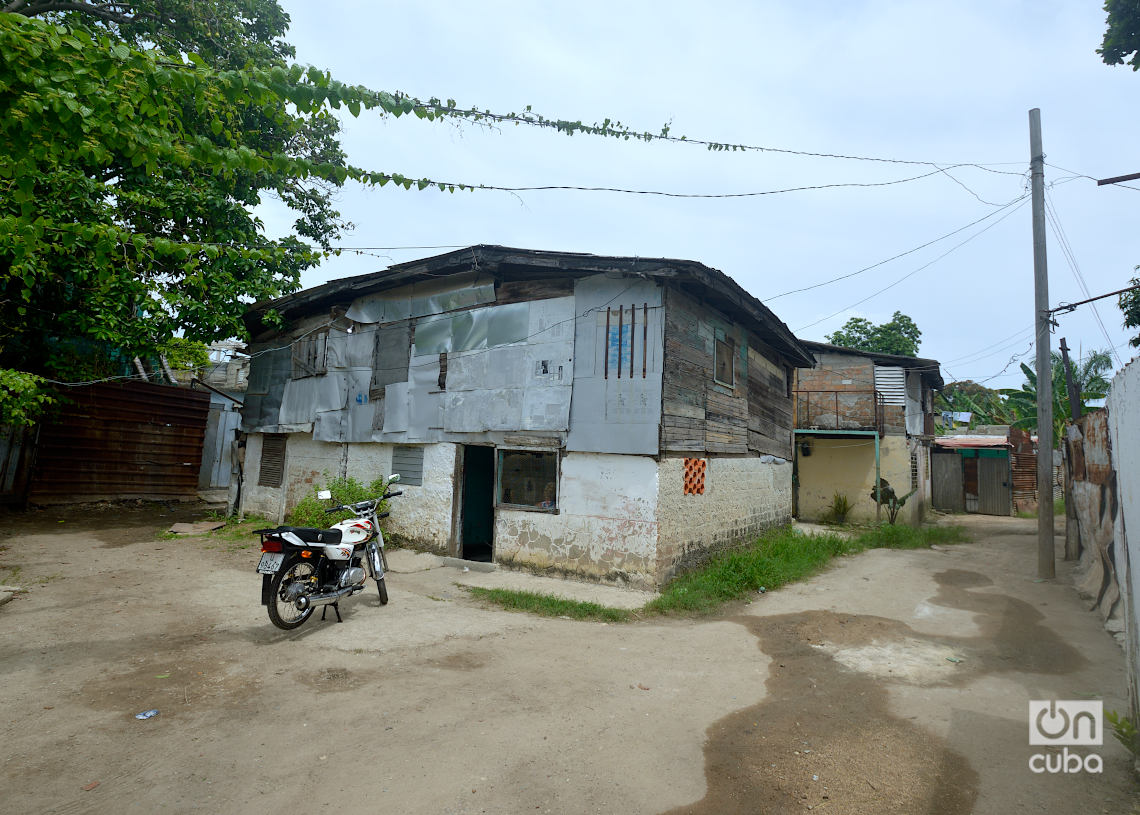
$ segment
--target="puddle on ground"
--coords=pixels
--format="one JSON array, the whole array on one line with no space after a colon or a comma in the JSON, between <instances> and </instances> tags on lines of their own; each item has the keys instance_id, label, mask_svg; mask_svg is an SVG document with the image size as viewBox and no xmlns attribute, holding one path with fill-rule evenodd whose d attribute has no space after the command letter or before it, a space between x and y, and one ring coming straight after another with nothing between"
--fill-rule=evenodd
<instances>
[{"instance_id":1,"label":"puddle on ground","mask_svg":"<svg viewBox=\"0 0 1140 815\"><path fill-rule=\"evenodd\" d=\"M696 815L730 813L803 813L808 807L827 813L865 813L962 815L971 812L977 796L978 774L963 756L914 720L898 718L889 711L887 685L892 682L959 686L986 674L1010 670L1061 675L1084 667L1086 660L1042 623L1043 615L1027 602L981 589L993 584L985 575L963 570L950 570L934 575L940 589L930 603L978 614L979 636L964 638L928 636L894 619L820 611L774 616L733 618L756 635L760 649L772 658L763 702L729 715L708 728L705 749L706 797L671 812ZM899 661L900 675L894 677L881 661ZM937 663L928 669L918 670L919 662ZM947 655L963 661L949 663Z\"/></svg>"}]
</instances>

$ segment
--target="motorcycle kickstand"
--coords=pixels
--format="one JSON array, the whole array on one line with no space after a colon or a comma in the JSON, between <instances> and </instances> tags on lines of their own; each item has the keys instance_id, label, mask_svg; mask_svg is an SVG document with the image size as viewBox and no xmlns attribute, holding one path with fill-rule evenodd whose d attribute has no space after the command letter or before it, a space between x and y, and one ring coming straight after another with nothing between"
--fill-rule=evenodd
<instances>
[{"instance_id":1,"label":"motorcycle kickstand","mask_svg":"<svg viewBox=\"0 0 1140 815\"><path fill-rule=\"evenodd\" d=\"M337 618L337 622L339 623L343 622L339 610L339 603L331 603L325 605L322 611L322 615L321 620L324 621L325 619L325 614L330 607L335 611Z\"/></svg>"}]
</instances>

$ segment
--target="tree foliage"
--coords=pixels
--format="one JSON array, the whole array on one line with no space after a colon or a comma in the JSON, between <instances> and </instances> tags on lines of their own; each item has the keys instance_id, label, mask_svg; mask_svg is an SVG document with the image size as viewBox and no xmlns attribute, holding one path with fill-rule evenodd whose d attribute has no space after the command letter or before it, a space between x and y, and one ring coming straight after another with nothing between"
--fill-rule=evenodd
<instances>
[{"instance_id":1,"label":"tree foliage","mask_svg":"<svg viewBox=\"0 0 1140 815\"><path fill-rule=\"evenodd\" d=\"M827 342L839 346L873 352L916 357L920 343L921 332L912 319L896 310L889 322L876 326L868 320L856 317L849 319L842 328L827 336Z\"/></svg>"},{"instance_id":2,"label":"tree foliage","mask_svg":"<svg viewBox=\"0 0 1140 815\"><path fill-rule=\"evenodd\" d=\"M1112 361L1109 351L1093 351L1081 360L1073 361L1073 380L1080 397L1082 413L1086 410L1086 404L1089 400L1105 398L1111 385L1105 375L1112 370ZM999 391L1005 399L1012 419L1009 423L1032 432L1037 432L1037 373L1028 365L1022 363L1020 367L1026 379L1020 389L1003 389ZM1053 351L1051 376L1052 382L1054 436L1055 443L1061 439L1066 418L1071 416L1062 355Z\"/></svg>"},{"instance_id":3,"label":"tree foliage","mask_svg":"<svg viewBox=\"0 0 1140 815\"><path fill-rule=\"evenodd\" d=\"M1002 425L1011 424L1015 418L1000 392L983 386L970 380L950 383L935 396L935 408L940 411L969 412L974 414L968 426L973 427L979 425Z\"/></svg>"},{"instance_id":4,"label":"tree foliage","mask_svg":"<svg viewBox=\"0 0 1140 815\"><path fill-rule=\"evenodd\" d=\"M1140 70L1140 3L1135 0L1106 0L1104 9L1107 14L1107 27L1101 47L1097 51L1105 64L1110 65L1129 64L1135 70Z\"/></svg>"},{"instance_id":5,"label":"tree foliage","mask_svg":"<svg viewBox=\"0 0 1140 815\"><path fill-rule=\"evenodd\" d=\"M1118 303L1124 317L1123 325L1127 328L1140 328L1140 288L1120 295ZM1129 341L1129 345L1135 348L1140 348L1140 333ZM1129 283L1134 286L1140 286L1140 278L1133 278Z\"/></svg>"}]
</instances>

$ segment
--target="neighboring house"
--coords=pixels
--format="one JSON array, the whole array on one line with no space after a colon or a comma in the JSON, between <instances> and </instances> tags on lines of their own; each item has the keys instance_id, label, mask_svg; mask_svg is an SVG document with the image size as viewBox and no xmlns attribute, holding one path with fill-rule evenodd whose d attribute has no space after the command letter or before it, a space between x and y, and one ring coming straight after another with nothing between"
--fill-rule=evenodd
<instances>
[{"instance_id":1,"label":"neighboring house","mask_svg":"<svg viewBox=\"0 0 1140 815\"><path fill-rule=\"evenodd\" d=\"M318 483L343 474L366 482L392 471L401 473L404 496L392 502L389 529L439 552L474 560L521 564L645 586L660 585L681 567L791 518L792 384L794 367L811 363L811 356L781 321L726 275L696 262L522 250L482 245L327 284L252 307L245 319L253 338L243 426L249 433L241 509L279 519ZM285 320L280 330L262 319L271 310Z\"/></svg>"},{"instance_id":2,"label":"neighboring house","mask_svg":"<svg viewBox=\"0 0 1140 815\"><path fill-rule=\"evenodd\" d=\"M795 390L797 517L804 520L826 520L836 494L845 497L852 508L848 520L872 521L881 516L871 495L877 476L886 480L900 498L913 490L898 519L918 524L930 500L930 445L934 432L933 391L944 387L937 360L876 353L805 341L816 360L815 366L798 368Z\"/></svg>"},{"instance_id":3,"label":"neighboring house","mask_svg":"<svg viewBox=\"0 0 1140 815\"><path fill-rule=\"evenodd\" d=\"M932 463L933 505L937 510L1007 516L1017 512L1036 511L1036 459L1035 444L1028 432L1004 425L980 426L972 434L939 436L935 439Z\"/></svg>"}]
</instances>

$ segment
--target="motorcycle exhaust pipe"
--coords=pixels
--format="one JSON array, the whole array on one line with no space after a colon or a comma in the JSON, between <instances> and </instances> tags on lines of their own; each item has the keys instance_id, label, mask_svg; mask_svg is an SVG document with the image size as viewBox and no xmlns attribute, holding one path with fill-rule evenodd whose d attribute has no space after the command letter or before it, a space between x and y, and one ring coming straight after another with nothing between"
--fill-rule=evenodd
<instances>
[{"instance_id":1,"label":"motorcycle exhaust pipe","mask_svg":"<svg viewBox=\"0 0 1140 815\"><path fill-rule=\"evenodd\" d=\"M363 587L355 586L338 589L337 591L314 595L302 595L295 600L298 610L303 611L311 607L316 607L331 604L361 589Z\"/></svg>"}]
</instances>

